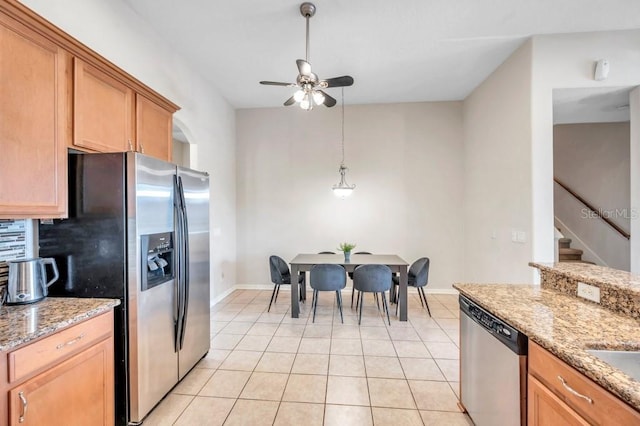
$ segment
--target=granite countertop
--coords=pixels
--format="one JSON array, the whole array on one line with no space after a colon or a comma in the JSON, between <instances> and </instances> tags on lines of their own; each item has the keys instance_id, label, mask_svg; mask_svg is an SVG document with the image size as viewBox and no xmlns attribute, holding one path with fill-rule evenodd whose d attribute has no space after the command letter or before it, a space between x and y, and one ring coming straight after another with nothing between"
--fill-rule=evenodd
<instances>
[{"instance_id":1,"label":"granite countertop","mask_svg":"<svg viewBox=\"0 0 640 426\"><path fill-rule=\"evenodd\" d=\"M640 350L640 322L630 316L615 312L593 303L550 289L546 289L536 285L500 284L459 284L453 284L461 293L528 336L532 340L558 357L635 408L640 410L640 383L617 369L586 352L586 348Z\"/></svg>"},{"instance_id":2,"label":"granite countertop","mask_svg":"<svg viewBox=\"0 0 640 426\"><path fill-rule=\"evenodd\" d=\"M64 328L108 311L121 303L118 299L76 298L65 298L49 297L36 303L23 305L0 306L0 351L8 351L18 346L44 336L54 333L60 329Z\"/></svg>"}]
</instances>

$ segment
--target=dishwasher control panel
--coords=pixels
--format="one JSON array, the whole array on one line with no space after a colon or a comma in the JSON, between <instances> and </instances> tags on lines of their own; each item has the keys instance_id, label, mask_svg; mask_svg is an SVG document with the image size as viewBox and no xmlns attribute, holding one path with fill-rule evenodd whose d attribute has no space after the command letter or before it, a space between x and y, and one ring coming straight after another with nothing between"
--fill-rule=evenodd
<instances>
[{"instance_id":1,"label":"dishwasher control panel","mask_svg":"<svg viewBox=\"0 0 640 426\"><path fill-rule=\"evenodd\" d=\"M490 333L500 340L514 351L520 354L527 354L527 337L511 326L463 296L459 296L459 301L461 313L468 316Z\"/></svg>"}]
</instances>

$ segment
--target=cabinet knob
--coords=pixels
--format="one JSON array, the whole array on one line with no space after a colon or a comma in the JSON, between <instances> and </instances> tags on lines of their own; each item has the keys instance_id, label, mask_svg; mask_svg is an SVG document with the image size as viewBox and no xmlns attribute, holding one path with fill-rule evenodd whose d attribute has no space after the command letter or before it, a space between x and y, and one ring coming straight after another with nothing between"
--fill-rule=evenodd
<instances>
[{"instance_id":1,"label":"cabinet knob","mask_svg":"<svg viewBox=\"0 0 640 426\"><path fill-rule=\"evenodd\" d=\"M129 138L128 143L129 151L134 151L132 143L130 139Z\"/></svg>"},{"instance_id":2,"label":"cabinet knob","mask_svg":"<svg viewBox=\"0 0 640 426\"><path fill-rule=\"evenodd\" d=\"M140 141L140 146L141 150L140 152L144 154L145 150L144 152L144 146L142 141Z\"/></svg>"}]
</instances>

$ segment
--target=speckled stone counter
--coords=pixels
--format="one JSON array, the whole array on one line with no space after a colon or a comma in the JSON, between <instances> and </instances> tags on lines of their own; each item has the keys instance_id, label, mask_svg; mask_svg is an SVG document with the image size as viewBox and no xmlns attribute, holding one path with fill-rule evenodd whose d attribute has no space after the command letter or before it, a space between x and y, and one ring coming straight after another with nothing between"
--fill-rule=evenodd
<instances>
[{"instance_id":1,"label":"speckled stone counter","mask_svg":"<svg viewBox=\"0 0 640 426\"><path fill-rule=\"evenodd\" d=\"M15 347L92 317L106 312L120 304L120 300L114 299L59 298L49 297L37 303L25 305L0 306L0 351L8 351Z\"/></svg>"},{"instance_id":2,"label":"speckled stone counter","mask_svg":"<svg viewBox=\"0 0 640 426\"><path fill-rule=\"evenodd\" d=\"M529 265L539 269L543 288L553 289L567 294L577 296L578 281L598 287L600 291L601 305L607 309L640 319L640 276L628 272L605 267L581 263L565 262L550 264L529 262Z\"/></svg>"},{"instance_id":3,"label":"speckled stone counter","mask_svg":"<svg viewBox=\"0 0 640 426\"><path fill-rule=\"evenodd\" d=\"M532 340L543 347L640 411L640 383L632 379L625 374L586 352L585 349L631 349L640 350L640 323L631 317L611 311L591 302L587 302L551 289L545 289L535 285L499 284L454 284L455 288L476 303L525 334Z\"/></svg>"}]
</instances>

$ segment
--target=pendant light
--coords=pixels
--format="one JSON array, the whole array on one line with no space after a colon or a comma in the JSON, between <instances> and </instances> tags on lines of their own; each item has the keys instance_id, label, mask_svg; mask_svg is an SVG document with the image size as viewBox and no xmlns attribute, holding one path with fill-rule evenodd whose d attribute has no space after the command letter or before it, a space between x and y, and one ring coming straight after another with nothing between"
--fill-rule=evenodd
<instances>
[{"instance_id":1,"label":"pendant light","mask_svg":"<svg viewBox=\"0 0 640 426\"><path fill-rule=\"evenodd\" d=\"M332 187L333 191L336 196L344 199L350 195L355 187L355 185L350 185L347 183L345 175L347 170L348 170L344 163L345 156L344 127L344 88L342 88L341 104L342 126L342 137L341 141L342 155L342 160L340 164L339 170L340 176L340 182Z\"/></svg>"}]
</instances>

